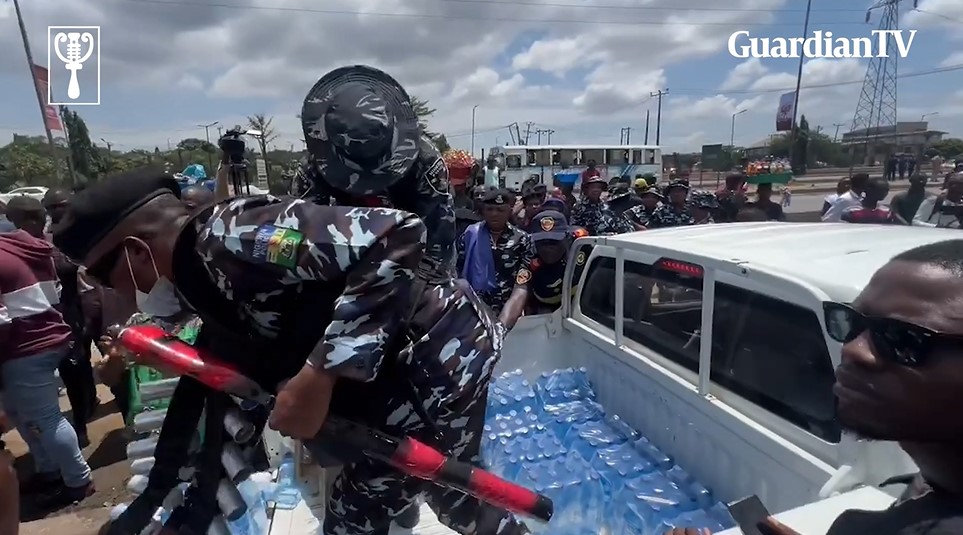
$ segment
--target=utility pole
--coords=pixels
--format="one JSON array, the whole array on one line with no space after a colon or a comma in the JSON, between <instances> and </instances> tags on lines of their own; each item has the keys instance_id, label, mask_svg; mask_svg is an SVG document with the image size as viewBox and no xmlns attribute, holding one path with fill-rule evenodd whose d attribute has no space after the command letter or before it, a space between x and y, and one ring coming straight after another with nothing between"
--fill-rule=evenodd
<instances>
[{"instance_id":1,"label":"utility pole","mask_svg":"<svg viewBox=\"0 0 963 535\"><path fill-rule=\"evenodd\" d=\"M790 134L789 159L790 169L793 170L794 164L796 140L799 132L796 122L798 110L799 96L805 56L803 53L799 59L794 97L791 127ZM803 39L807 38L809 25L812 4L812 0L808 0L805 14L804 25L802 35ZM803 155L804 160L802 165L805 165L805 155Z\"/></svg>"},{"instance_id":2,"label":"utility pole","mask_svg":"<svg viewBox=\"0 0 963 535\"><path fill-rule=\"evenodd\" d=\"M551 137L552 135L555 131L552 129L548 129L544 131L546 132L547 138L546 144L551 145Z\"/></svg>"},{"instance_id":3,"label":"utility pole","mask_svg":"<svg viewBox=\"0 0 963 535\"><path fill-rule=\"evenodd\" d=\"M839 130L841 126L844 126L844 124L834 123L833 125L835 128L835 132L833 138L833 143L837 142Z\"/></svg>"},{"instance_id":4,"label":"utility pole","mask_svg":"<svg viewBox=\"0 0 963 535\"><path fill-rule=\"evenodd\" d=\"M540 129L537 129L536 131L537 141L537 145L541 145L541 136L544 130Z\"/></svg>"},{"instance_id":5,"label":"utility pole","mask_svg":"<svg viewBox=\"0 0 963 535\"><path fill-rule=\"evenodd\" d=\"M479 105L475 105L472 107L471 120L471 148L470 153L473 159L474 157L475 132L476 118L476 111Z\"/></svg>"},{"instance_id":6,"label":"utility pole","mask_svg":"<svg viewBox=\"0 0 963 535\"><path fill-rule=\"evenodd\" d=\"M657 112L656 139L655 145L660 145L661 123L661 113L663 96L669 93L669 89L668 88L655 92L650 92L650 97L658 97Z\"/></svg>"},{"instance_id":7,"label":"utility pole","mask_svg":"<svg viewBox=\"0 0 963 535\"><path fill-rule=\"evenodd\" d=\"M31 79L33 81L36 95L48 142L51 148L51 152L56 159L57 148L51 131L47 126L46 106L44 96L43 96L34 71L34 62L24 21L18 0L13 0L13 2L23 43ZM59 182L62 178L62 173L59 165L55 165L56 174ZM73 177L72 171L70 176L67 181L67 185L72 187ZM68 149L67 154L68 168L72 167L70 157L70 153ZM66 126L62 124L65 130Z\"/></svg>"},{"instance_id":8,"label":"utility pole","mask_svg":"<svg viewBox=\"0 0 963 535\"><path fill-rule=\"evenodd\" d=\"M524 145L528 145L532 128L533 125L534 127L534 123L530 122L528 122L526 126L525 140Z\"/></svg>"},{"instance_id":9,"label":"utility pole","mask_svg":"<svg viewBox=\"0 0 963 535\"><path fill-rule=\"evenodd\" d=\"M650 114L650 110L646 110L645 131L644 140L644 144L648 146L649 140L649 134Z\"/></svg>"},{"instance_id":10,"label":"utility pole","mask_svg":"<svg viewBox=\"0 0 963 535\"><path fill-rule=\"evenodd\" d=\"M219 121L215 121L208 124L197 124L198 127L204 128L207 143L210 145L210 139L209 130L210 128L219 124ZM212 157L212 151L208 151L208 162L209 164L208 171L212 173L214 169Z\"/></svg>"}]
</instances>

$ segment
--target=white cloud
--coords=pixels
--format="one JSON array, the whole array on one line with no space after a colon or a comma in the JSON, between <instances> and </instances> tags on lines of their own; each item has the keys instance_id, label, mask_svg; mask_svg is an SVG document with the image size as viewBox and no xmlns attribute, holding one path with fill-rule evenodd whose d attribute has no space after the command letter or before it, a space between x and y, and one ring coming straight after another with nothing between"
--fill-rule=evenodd
<instances>
[{"instance_id":1,"label":"white cloud","mask_svg":"<svg viewBox=\"0 0 963 535\"><path fill-rule=\"evenodd\" d=\"M504 80L493 68L481 67L474 72L455 83L450 97L456 102L472 105L476 103L484 103L494 99L500 99L511 96L525 86L525 77L517 73Z\"/></svg>"},{"instance_id":2,"label":"white cloud","mask_svg":"<svg viewBox=\"0 0 963 535\"><path fill-rule=\"evenodd\" d=\"M963 17L963 3L958 0L920 0L918 9L908 11L901 22L901 27L926 29L937 28L944 29L952 36L963 39L963 25L959 24Z\"/></svg>"},{"instance_id":3,"label":"white cloud","mask_svg":"<svg viewBox=\"0 0 963 535\"><path fill-rule=\"evenodd\" d=\"M943 67L955 66L963 64L963 51L958 51L950 55L941 62L940 66Z\"/></svg>"},{"instance_id":4,"label":"white cloud","mask_svg":"<svg viewBox=\"0 0 963 535\"><path fill-rule=\"evenodd\" d=\"M768 72L768 69L762 64L760 59L756 58L751 58L736 66L729 74L726 79L720 87L723 90L741 89L749 86L759 77Z\"/></svg>"},{"instance_id":5,"label":"white cloud","mask_svg":"<svg viewBox=\"0 0 963 535\"><path fill-rule=\"evenodd\" d=\"M194 125L215 120L229 126L254 113L272 114L281 136L277 144L301 146L301 128L297 118L305 94L322 74L344 64L362 63L379 67L398 79L411 94L428 100L437 111L430 121L432 130L445 133L454 145L467 148L471 141L471 108L476 105L476 147L510 141L507 125L518 122L521 132L554 129L553 142L617 143L621 126L632 126L632 138L641 140L646 110L652 111L650 142L654 140L656 106L650 92L671 88L663 103L662 142L675 150L689 150L704 142L728 142L731 113L748 108L737 120L736 137L761 138L771 131L778 92L795 86L795 62L735 61L723 58L727 37L735 30L751 28L754 23L781 23L779 9L797 9L791 0L729 0L723 10L715 0L686 0L683 8L674 0L583 0L565 7L556 2L529 0L522 4L428 0L231 0L232 9L207 0L170 5L124 0L34 0L22 6L35 49L42 50L47 25L70 24L101 25L103 37L103 81L108 99L100 110L83 110L93 135L132 147L165 146L167 139L202 135ZM814 124L849 122L858 97L859 84L802 90L799 109ZM125 102L156 88L171 88L191 99L199 117L172 116L161 110L132 129L127 110L110 108L112 95ZM861 80L866 66L855 60L811 60L804 68L804 86ZM675 74L681 64L713 58L732 66L724 81L687 78L683 85ZM22 54L0 54L0 75L23 84L10 90L29 95ZM0 0L0 48L19 51L19 35L13 18L3 18L12 4ZM963 0L922 0L919 8L963 19ZM914 14L918 27L955 29L937 17ZM0 136L7 137L17 126L4 121ZM0 118L8 111L0 103Z\"/></svg>"}]
</instances>

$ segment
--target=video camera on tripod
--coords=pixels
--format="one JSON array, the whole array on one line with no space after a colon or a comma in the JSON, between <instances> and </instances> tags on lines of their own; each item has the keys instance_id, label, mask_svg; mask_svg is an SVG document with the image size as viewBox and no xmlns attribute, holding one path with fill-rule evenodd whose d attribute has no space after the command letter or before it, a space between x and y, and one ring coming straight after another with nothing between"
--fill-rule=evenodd
<instances>
[{"instance_id":1,"label":"video camera on tripod","mask_svg":"<svg viewBox=\"0 0 963 535\"><path fill-rule=\"evenodd\" d=\"M246 145L242 136L247 135L260 136L261 132L254 130L242 131L239 125L224 134L218 141L218 145L223 154L222 163L228 165L229 179L236 195L241 194L243 184L246 188L246 194L251 195L247 161L245 157Z\"/></svg>"}]
</instances>

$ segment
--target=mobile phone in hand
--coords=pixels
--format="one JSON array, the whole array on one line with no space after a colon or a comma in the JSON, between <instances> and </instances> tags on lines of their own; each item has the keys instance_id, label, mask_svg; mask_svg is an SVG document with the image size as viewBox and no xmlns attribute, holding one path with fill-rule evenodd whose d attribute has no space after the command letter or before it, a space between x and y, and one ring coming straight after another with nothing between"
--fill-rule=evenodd
<instances>
[{"instance_id":1,"label":"mobile phone in hand","mask_svg":"<svg viewBox=\"0 0 963 535\"><path fill-rule=\"evenodd\" d=\"M768 518L771 514L762 503L758 496L753 495L736 501L727 506L730 513L738 526L745 535L766 535L759 529L758 524Z\"/></svg>"}]
</instances>

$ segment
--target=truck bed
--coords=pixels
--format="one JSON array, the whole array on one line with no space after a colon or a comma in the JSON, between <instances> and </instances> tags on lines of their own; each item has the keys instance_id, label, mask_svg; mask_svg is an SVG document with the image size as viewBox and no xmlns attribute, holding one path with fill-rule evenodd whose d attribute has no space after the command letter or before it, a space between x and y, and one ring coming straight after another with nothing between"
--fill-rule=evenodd
<instances>
[{"instance_id":1,"label":"truck bed","mask_svg":"<svg viewBox=\"0 0 963 535\"><path fill-rule=\"evenodd\" d=\"M523 317L506 339L502 359L495 371L495 375L519 369L531 380L543 372L572 367L584 367L601 404L609 414L616 414L665 452L671 454L679 465L712 490L717 499L727 503L756 493L773 513L788 512L779 516L806 535L823 534L831 521L826 514L831 508L834 517L841 510L855 506L867 509L880 509L892 502L892 496L874 488L864 488L822 501L817 500L820 490L835 473L834 467L810 455L762 425L713 400L696 397L695 387L652 360L614 345L594 331L558 315ZM270 535L305 535L314 533L323 514L323 505L313 511L303 503L293 511L275 511ZM422 504L420 524L412 530L393 529L391 534L450 535L455 532L441 525L432 511ZM739 534L738 528L725 531L726 535Z\"/></svg>"}]
</instances>

